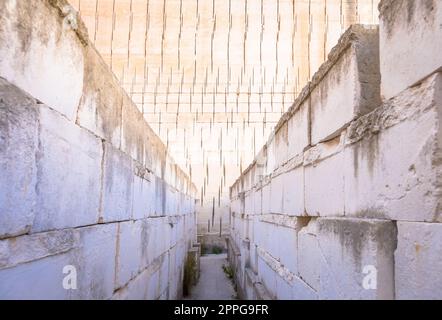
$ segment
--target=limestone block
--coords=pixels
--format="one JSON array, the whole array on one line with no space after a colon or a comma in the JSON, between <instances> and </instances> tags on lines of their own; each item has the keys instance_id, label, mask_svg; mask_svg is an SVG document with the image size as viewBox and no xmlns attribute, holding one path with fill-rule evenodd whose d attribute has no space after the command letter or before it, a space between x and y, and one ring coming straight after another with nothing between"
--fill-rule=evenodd
<instances>
[{"instance_id":1,"label":"limestone block","mask_svg":"<svg viewBox=\"0 0 442 320\"><path fill-rule=\"evenodd\" d=\"M389 99L397 95L405 89L414 85L433 72L442 67L442 56L438 53L442 52L442 12L442 3L438 0L416 1L405 1L383 0L380 6L380 42L381 62L380 62L382 78L381 91L384 99Z\"/></svg>"},{"instance_id":2,"label":"limestone block","mask_svg":"<svg viewBox=\"0 0 442 320\"><path fill-rule=\"evenodd\" d=\"M280 227L271 234L276 235L275 231L278 232L278 238L275 242L279 246L278 254L277 258L279 259L281 264L291 272L296 274L298 269L297 266L297 234L296 230L291 228L285 227Z\"/></svg>"},{"instance_id":3,"label":"limestone block","mask_svg":"<svg viewBox=\"0 0 442 320\"><path fill-rule=\"evenodd\" d=\"M274 140L275 146L274 150L275 154L276 167L278 167L284 164L288 159L289 136L288 135L288 124L286 121L278 130L275 134L275 136Z\"/></svg>"},{"instance_id":4,"label":"limestone block","mask_svg":"<svg viewBox=\"0 0 442 320\"><path fill-rule=\"evenodd\" d=\"M317 300L319 296L318 296L317 292L303 281L297 277L294 277L293 283L292 286L292 292L291 299L294 300Z\"/></svg>"},{"instance_id":5,"label":"limestone block","mask_svg":"<svg viewBox=\"0 0 442 320\"><path fill-rule=\"evenodd\" d=\"M19 265L48 257L62 254L71 250L79 246L79 234L73 229L66 229L57 231L21 236L0 241L0 269L12 268Z\"/></svg>"},{"instance_id":6,"label":"limestone block","mask_svg":"<svg viewBox=\"0 0 442 320\"><path fill-rule=\"evenodd\" d=\"M14 86L0 78L0 213L0 238L14 236L26 233L30 230L35 212L36 191L35 187L37 176L36 155L38 148L38 108L36 101Z\"/></svg>"},{"instance_id":7,"label":"limestone block","mask_svg":"<svg viewBox=\"0 0 442 320\"><path fill-rule=\"evenodd\" d=\"M344 159L343 152L340 152L329 157L313 163L306 166L304 174L305 176L305 207L306 213L310 216L344 216L344 169L342 165Z\"/></svg>"},{"instance_id":8,"label":"limestone block","mask_svg":"<svg viewBox=\"0 0 442 320\"><path fill-rule=\"evenodd\" d=\"M147 295L147 289L149 281L150 275L148 270L145 270L128 283L126 287L122 288L115 293L112 298L114 300L145 300Z\"/></svg>"},{"instance_id":9,"label":"limestone block","mask_svg":"<svg viewBox=\"0 0 442 320\"><path fill-rule=\"evenodd\" d=\"M277 287L277 275L275 271L261 258L263 257L259 257L258 260L258 275L259 281L263 284L267 291L272 297L272 298L276 297Z\"/></svg>"},{"instance_id":10,"label":"limestone block","mask_svg":"<svg viewBox=\"0 0 442 320\"><path fill-rule=\"evenodd\" d=\"M143 244L142 241L142 221L129 221L118 224L118 238L116 258L116 277L115 290L124 286L137 275L141 267L141 252Z\"/></svg>"},{"instance_id":11,"label":"limestone block","mask_svg":"<svg viewBox=\"0 0 442 320\"><path fill-rule=\"evenodd\" d=\"M133 218L136 220L146 218L152 215L153 211L153 203L154 205L153 199L154 189L152 188L151 177L145 177L143 178L136 175L134 178L133 195Z\"/></svg>"},{"instance_id":12,"label":"limestone block","mask_svg":"<svg viewBox=\"0 0 442 320\"><path fill-rule=\"evenodd\" d=\"M9 268L0 270L0 299L5 300L53 300L74 299L77 291L63 289L63 280L66 274L63 274L63 268L68 265L72 265L72 254L69 252L66 253L48 257L19 265L13 268Z\"/></svg>"},{"instance_id":13,"label":"limestone block","mask_svg":"<svg viewBox=\"0 0 442 320\"><path fill-rule=\"evenodd\" d=\"M167 197L166 190L167 186L165 182L161 179L157 177L154 179L156 180L155 185L155 215L158 216L164 216L166 213L166 207Z\"/></svg>"},{"instance_id":14,"label":"limestone block","mask_svg":"<svg viewBox=\"0 0 442 320\"><path fill-rule=\"evenodd\" d=\"M254 210L253 205L253 198L252 200L253 194L253 190L246 192L245 197L245 202L244 213L247 214L253 214Z\"/></svg>"},{"instance_id":15,"label":"limestone block","mask_svg":"<svg viewBox=\"0 0 442 320\"><path fill-rule=\"evenodd\" d=\"M372 113L356 121L349 129L346 139L348 144L345 150L345 201L346 215L361 217L386 218L394 220L421 221L442 221L440 214L440 191L442 187L440 179L441 124L440 109L442 78L439 73L425 80L420 86L407 90Z\"/></svg>"},{"instance_id":16,"label":"limestone block","mask_svg":"<svg viewBox=\"0 0 442 320\"><path fill-rule=\"evenodd\" d=\"M82 126L90 130L102 138L105 139L116 147L120 147L121 133L123 93L117 81L101 57L93 47L87 47L86 52L85 69L83 94L80 103L78 113L77 123Z\"/></svg>"},{"instance_id":17,"label":"limestone block","mask_svg":"<svg viewBox=\"0 0 442 320\"><path fill-rule=\"evenodd\" d=\"M319 299L394 299L394 251L396 247L396 239L397 231L393 222L384 220L369 220L334 218L321 218L317 219L318 227L318 239L322 260L320 264L320 280ZM373 271L376 276L376 288L371 287L364 280L368 281L366 277L370 274L373 281Z\"/></svg>"},{"instance_id":18,"label":"limestone block","mask_svg":"<svg viewBox=\"0 0 442 320\"><path fill-rule=\"evenodd\" d=\"M304 200L304 168L305 167L301 166L290 171L285 173L283 178L284 190L284 214L295 216L299 216L304 214L305 209Z\"/></svg>"},{"instance_id":19,"label":"limestone block","mask_svg":"<svg viewBox=\"0 0 442 320\"><path fill-rule=\"evenodd\" d=\"M38 162L37 200L35 217L32 232L39 232L63 228L75 227L95 224L98 219L98 215L101 186L103 147L100 139L66 119L57 112L40 105L40 124Z\"/></svg>"},{"instance_id":20,"label":"limestone block","mask_svg":"<svg viewBox=\"0 0 442 320\"><path fill-rule=\"evenodd\" d=\"M105 145L104 166L104 172L102 210L100 219L104 222L122 221L129 220L132 215L132 209L133 187L134 176L133 161L130 157L106 143Z\"/></svg>"},{"instance_id":21,"label":"limestone block","mask_svg":"<svg viewBox=\"0 0 442 320\"><path fill-rule=\"evenodd\" d=\"M315 290L318 291L320 286L319 280L321 257L319 247L316 221L312 220L306 227L301 229L298 234L297 253L297 258L299 275L302 280Z\"/></svg>"},{"instance_id":22,"label":"limestone block","mask_svg":"<svg viewBox=\"0 0 442 320\"><path fill-rule=\"evenodd\" d=\"M311 103L311 145L333 138L354 119L371 111L381 103L380 96L379 45L379 35L377 27L354 25L342 36L338 44L331 52L327 62L323 64L312 80Z\"/></svg>"},{"instance_id":23,"label":"limestone block","mask_svg":"<svg viewBox=\"0 0 442 320\"><path fill-rule=\"evenodd\" d=\"M292 281L290 283L286 281L281 277L277 276L277 291L276 298L279 300L317 300L318 298L317 293L300 279L298 277L294 276Z\"/></svg>"},{"instance_id":24,"label":"limestone block","mask_svg":"<svg viewBox=\"0 0 442 320\"><path fill-rule=\"evenodd\" d=\"M166 157L165 148L163 144L153 132L146 122L142 114L128 96L124 93L123 97L122 116L122 130L121 147L124 152L128 154L134 159L145 165L147 168L152 170L158 176L164 174L163 170Z\"/></svg>"},{"instance_id":25,"label":"limestone block","mask_svg":"<svg viewBox=\"0 0 442 320\"><path fill-rule=\"evenodd\" d=\"M277 170L278 165L276 157L276 144L275 137L274 135L269 138L269 139L267 143L267 160L264 174L267 175L271 175L276 168Z\"/></svg>"},{"instance_id":26,"label":"limestone block","mask_svg":"<svg viewBox=\"0 0 442 320\"><path fill-rule=\"evenodd\" d=\"M75 299L97 299L102 300L111 298L114 290L115 270L115 260L117 249L116 245L117 231L117 223L111 224L99 225L78 229L80 236L80 246L75 252L75 256L70 264L77 268L78 284L78 289L75 293Z\"/></svg>"},{"instance_id":27,"label":"limestone block","mask_svg":"<svg viewBox=\"0 0 442 320\"><path fill-rule=\"evenodd\" d=\"M255 189L253 200L254 212L254 214L262 214L262 189Z\"/></svg>"},{"instance_id":28,"label":"limestone block","mask_svg":"<svg viewBox=\"0 0 442 320\"><path fill-rule=\"evenodd\" d=\"M283 213L284 199L285 193L284 195L285 190L284 181L284 175L280 174L282 175L275 176L272 178L271 183L271 195L269 201L270 199L270 212L273 213Z\"/></svg>"},{"instance_id":29,"label":"limestone block","mask_svg":"<svg viewBox=\"0 0 442 320\"><path fill-rule=\"evenodd\" d=\"M75 31L66 24L56 8L51 6L48 1L40 1L36 2L23 0L15 1L1 1L0 8L0 23L3 27L0 31L0 77L6 79L50 107L60 112L70 120L75 120L77 110L82 93L84 68L83 46Z\"/></svg>"},{"instance_id":30,"label":"limestone block","mask_svg":"<svg viewBox=\"0 0 442 320\"><path fill-rule=\"evenodd\" d=\"M310 100L308 100L302 104L298 108L296 112L292 115L288 121L288 159L290 159L297 155L302 154L305 148L310 144L309 133L310 129L309 108Z\"/></svg>"},{"instance_id":31,"label":"limestone block","mask_svg":"<svg viewBox=\"0 0 442 320\"><path fill-rule=\"evenodd\" d=\"M262 187L262 214L267 214L271 213L271 185L272 184L268 183Z\"/></svg>"},{"instance_id":32,"label":"limestone block","mask_svg":"<svg viewBox=\"0 0 442 320\"><path fill-rule=\"evenodd\" d=\"M167 299L167 291L169 287L169 255L170 254L166 253L161 257L161 265L159 271L159 288L161 295L161 299L163 300ZM163 295L166 293L166 296Z\"/></svg>"},{"instance_id":33,"label":"limestone block","mask_svg":"<svg viewBox=\"0 0 442 320\"><path fill-rule=\"evenodd\" d=\"M147 292L147 300L156 300L158 299L160 295L159 288L159 278L160 274L158 268L156 271L151 273L149 277L148 287Z\"/></svg>"},{"instance_id":34,"label":"limestone block","mask_svg":"<svg viewBox=\"0 0 442 320\"><path fill-rule=\"evenodd\" d=\"M397 249L395 253L395 277L396 299L422 299L426 300L433 299L439 300L442 296L442 280L440 276L442 268L442 249L440 245L442 240L442 224L433 223L398 222L398 242Z\"/></svg>"},{"instance_id":35,"label":"limestone block","mask_svg":"<svg viewBox=\"0 0 442 320\"><path fill-rule=\"evenodd\" d=\"M297 254L296 250L297 242L297 237L298 219L295 217L291 217L284 215L278 215L272 214L259 217L263 226L260 227L264 228L264 237L256 235L261 237L259 247L278 260L281 265L289 270L290 272L297 273ZM284 246L280 245L284 242Z\"/></svg>"}]
</instances>

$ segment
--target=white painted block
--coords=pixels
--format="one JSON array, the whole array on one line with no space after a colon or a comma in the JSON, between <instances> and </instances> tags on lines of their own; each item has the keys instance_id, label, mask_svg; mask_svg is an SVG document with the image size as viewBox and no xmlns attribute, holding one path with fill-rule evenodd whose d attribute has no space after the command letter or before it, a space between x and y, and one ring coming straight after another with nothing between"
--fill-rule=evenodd
<instances>
[{"instance_id":1,"label":"white painted block","mask_svg":"<svg viewBox=\"0 0 442 320\"><path fill-rule=\"evenodd\" d=\"M320 264L320 280L319 299L394 299L394 254L396 238L396 228L392 221L331 218L320 218L317 220L318 226L318 237L322 260ZM368 286L368 274L377 276L369 279L375 279L376 287Z\"/></svg>"},{"instance_id":2,"label":"white painted block","mask_svg":"<svg viewBox=\"0 0 442 320\"><path fill-rule=\"evenodd\" d=\"M379 35L377 27L353 25L342 37L339 43L330 54L328 60L315 75L312 81L313 89L311 93L311 145L336 137L344 127L348 125L352 120L371 111L381 103L380 96L379 45Z\"/></svg>"},{"instance_id":3,"label":"white painted block","mask_svg":"<svg viewBox=\"0 0 442 320\"><path fill-rule=\"evenodd\" d=\"M70 120L75 120L80 99L82 95L84 66L83 46L75 32L66 24L55 8L42 1L36 2L7 0L0 3L0 23L3 27L0 31L0 77L5 78L48 106L60 112ZM38 20L43 22L36 27L34 17L45 17Z\"/></svg>"},{"instance_id":4,"label":"white painted block","mask_svg":"<svg viewBox=\"0 0 442 320\"><path fill-rule=\"evenodd\" d=\"M440 275L442 268L442 248L440 244L442 243L442 224L436 223L398 222L398 242L397 249L395 253L395 277L396 299L421 299L428 300L432 299L439 300L442 298L442 279Z\"/></svg>"},{"instance_id":5,"label":"white painted block","mask_svg":"<svg viewBox=\"0 0 442 320\"><path fill-rule=\"evenodd\" d=\"M91 225L97 223L101 188L101 166L103 154L101 140L68 120L57 112L40 105L40 143L37 161L39 173L38 177L36 210L34 223L32 227L32 232L39 232L56 229Z\"/></svg>"},{"instance_id":6,"label":"white painted block","mask_svg":"<svg viewBox=\"0 0 442 320\"><path fill-rule=\"evenodd\" d=\"M108 144L105 144L104 177L103 194L101 218L104 222L122 221L129 220L132 215L132 209L133 187L134 176L133 161L130 157Z\"/></svg>"},{"instance_id":7,"label":"white painted block","mask_svg":"<svg viewBox=\"0 0 442 320\"><path fill-rule=\"evenodd\" d=\"M38 147L38 107L36 101L14 86L0 78L0 238L18 235L26 233L30 230L34 217L35 211L37 171L36 158Z\"/></svg>"},{"instance_id":8,"label":"white painted block","mask_svg":"<svg viewBox=\"0 0 442 320\"><path fill-rule=\"evenodd\" d=\"M405 1L383 0L380 6L380 49L381 55L382 93L383 99L389 99L397 95L402 91L418 82L436 70L442 68L442 27L442 3L438 0L414 1Z\"/></svg>"}]
</instances>

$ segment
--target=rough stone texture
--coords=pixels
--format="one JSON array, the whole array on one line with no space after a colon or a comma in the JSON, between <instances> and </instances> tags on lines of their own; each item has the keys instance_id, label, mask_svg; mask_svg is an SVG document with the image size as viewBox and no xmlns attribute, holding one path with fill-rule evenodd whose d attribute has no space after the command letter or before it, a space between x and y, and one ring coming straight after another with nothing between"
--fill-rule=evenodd
<instances>
[{"instance_id":1,"label":"rough stone texture","mask_svg":"<svg viewBox=\"0 0 442 320\"><path fill-rule=\"evenodd\" d=\"M50 300L75 299L73 291L63 290L62 281L65 276L62 272L64 266L72 264L72 260L70 252L49 257L20 265L16 267L2 270L0 270L0 296L6 300L15 300L19 299L24 300L37 300L46 299Z\"/></svg>"},{"instance_id":2,"label":"rough stone texture","mask_svg":"<svg viewBox=\"0 0 442 320\"><path fill-rule=\"evenodd\" d=\"M345 211L344 206L344 169L342 165L344 158L342 153L337 154L305 167L305 210L309 216L343 216Z\"/></svg>"},{"instance_id":3,"label":"rough stone texture","mask_svg":"<svg viewBox=\"0 0 442 320\"><path fill-rule=\"evenodd\" d=\"M332 51L327 62L323 64L313 78L311 85L311 137L313 145L325 140L333 138L339 134L341 129L347 125L354 119L371 111L381 103L380 94L379 49L378 47L379 37L377 27L370 28L359 26L353 26L343 35L338 45Z\"/></svg>"},{"instance_id":4,"label":"rough stone texture","mask_svg":"<svg viewBox=\"0 0 442 320\"><path fill-rule=\"evenodd\" d=\"M98 49L154 130L164 142L168 141L169 151L182 167L192 166L192 179L200 190L205 186L206 194L197 208L200 232L206 232L208 219L212 220L213 197L217 198L221 187L221 204L214 215L214 229L219 230L220 216L225 227L228 221L228 188L255 155L253 149L262 145L283 112L292 104L295 93L299 92L317 69L344 30L354 23L377 23L377 5L379 0L257 0L243 1L155 0L118 0L113 7L111 0L90 0L71 0L72 5L79 9ZM163 19L167 20L162 33Z\"/></svg>"},{"instance_id":5,"label":"rough stone texture","mask_svg":"<svg viewBox=\"0 0 442 320\"><path fill-rule=\"evenodd\" d=\"M49 1L17 1L7 0L0 3L0 26L0 76L27 92L35 98L61 113L71 120L75 120L76 114L83 88L83 67L84 63L83 46L76 33L69 25L65 23L57 8L53 7Z\"/></svg>"},{"instance_id":6,"label":"rough stone texture","mask_svg":"<svg viewBox=\"0 0 442 320\"><path fill-rule=\"evenodd\" d=\"M362 217L385 218L396 220L421 221L442 221L440 216L441 186L440 177L441 141L440 128L441 110L439 97L442 80L442 75L438 73L426 79L421 85L404 92L371 114L361 118L350 127L346 138L347 144L344 163L345 173L345 207L347 215Z\"/></svg>"},{"instance_id":7,"label":"rough stone texture","mask_svg":"<svg viewBox=\"0 0 442 320\"><path fill-rule=\"evenodd\" d=\"M78 124L90 130L100 137L109 141L115 146L120 147L121 131L121 125L123 101L123 93L116 79L109 75L109 71L107 66L92 46L90 46L86 49L85 58L85 68L83 94L79 106L78 115L76 120Z\"/></svg>"},{"instance_id":8,"label":"rough stone texture","mask_svg":"<svg viewBox=\"0 0 442 320\"><path fill-rule=\"evenodd\" d=\"M57 112L41 105L40 109L39 134L39 149L36 155L38 172L36 190L38 198L37 200L35 217L32 228L32 232L39 232L57 229L89 225L97 223L100 197L101 179L102 145L101 140L68 120Z\"/></svg>"},{"instance_id":9,"label":"rough stone texture","mask_svg":"<svg viewBox=\"0 0 442 320\"><path fill-rule=\"evenodd\" d=\"M61 254L79 246L79 236L73 229L63 231L56 231L12 238L0 241L0 269L11 268L20 264L30 262L52 256Z\"/></svg>"},{"instance_id":10,"label":"rough stone texture","mask_svg":"<svg viewBox=\"0 0 442 320\"><path fill-rule=\"evenodd\" d=\"M297 155L302 154L306 148L310 145L310 138L309 134L310 130L310 99L305 101L288 121L288 135L289 139L288 146L288 160L292 158Z\"/></svg>"},{"instance_id":11,"label":"rough stone texture","mask_svg":"<svg viewBox=\"0 0 442 320\"><path fill-rule=\"evenodd\" d=\"M196 189L186 174L172 160L165 146L154 133L88 40L83 24L65 0L17 1L6 0L0 3L0 299L161 299L181 297L182 272L188 251L196 239L195 204ZM63 285L63 268L70 265L77 269L77 290L64 290Z\"/></svg>"},{"instance_id":12,"label":"rough stone texture","mask_svg":"<svg viewBox=\"0 0 442 320\"><path fill-rule=\"evenodd\" d=\"M239 291L247 297L257 297L258 287L264 288L269 299L404 299L420 298L441 299L439 275L442 257L439 249L442 200L442 117L442 76L435 47L439 45L439 38L429 45L426 34L421 41L417 35L433 25L441 5L432 1L384 1L381 7L382 15L392 21L405 21L408 17L400 14L413 9L420 11L408 15L410 34L404 37L405 27L393 22L391 34L385 40L393 55L384 47L380 53L387 65L382 71L389 73L382 79L383 87L395 91L388 101L380 102L376 30L372 28L367 38L359 37L358 32L367 28L357 26L348 31L329 55L329 59L300 94L291 108L283 115L271 136L256 158L231 187L232 214L231 237L228 242L229 260L234 268ZM261 190L261 206L259 211L246 202L255 190ZM363 286L366 279L376 282L376 289ZM422 51L429 61L412 56ZM254 216L251 220L244 213L244 205ZM417 75L416 83L402 83ZM307 130L307 140L296 129ZM300 117L300 108L307 110L308 115ZM428 38L441 32L429 31ZM382 29L383 37L387 37L385 24ZM297 147L296 151L291 150L291 140ZM250 233L249 220L254 222ZM311 127L305 124L305 119L311 122ZM423 18L425 9L430 16ZM403 62L412 66L401 67ZM414 42L423 46L409 45Z\"/></svg>"},{"instance_id":13,"label":"rough stone texture","mask_svg":"<svg viewBox=\"0 0 442 320\"><path fill-rule=\"evenodd\" d=\"M438 0L412 1L405 1L383 0L380 5L380 43L381 57L382 93L383 99L389 99L397 95L402 91L416 84L436 70L442 68L442 56L437 52L442 52L442 3Z\"/></svg>"},{"instance_id":14,"label":"rough stone texture","mask_svg":"<svg viewBox=\"0 0 442 320\"><path fill-rule=\"evenodd\" d=\"M36 192L35 187L37 176L36 154L38 147L38 109L36 105L36 101L14 86L0 78L0 213L0 238L15 236L29 232L35 213Z\"/></svg>"},{"instance_id":15,"label":"rough stone texture","mask_svg":"<svg viewBox=\"0 0 442 320\"><path fill-rule=\"evenodd\" d=\"M78 277L78 289L74 293L76 299L92 299L96 300L111 299L114 290L116 254L119 250L116 243L117 233L117 224L108 224L106 225L99 225L83 228L79 230L80 242L80 246L74 253L73 261L70 263L77 267Z\"/></svg>"},{"instance_id":16,"label":"rough stone texture","mask_svg":"<svg viewBox=\"0 0 442 320\"><path fill-rule=\"evenodd\" d=\"M298 234L298 244L297 257L299 274L300 278L316 291L319 291L320 285L320 279L319 277L320 273L321 257L318 240L317 224L315 220L313 220L304 228L302 228Z\"/></svg>"},{"instance_id":17,"label":"rough stone texture","mask_svg":"<svg viewBox=\"0 0 442 320\"><path fill-rule=\"evenodd\" d=\"M322 258L320 270L320 299L394 299L394 252L396 248L396 228L392 221L321 218L318 221L318 240ZM368 290L363 287L364 274L363 270L365 266L374 266L377 270L377 290Z\"/></svg>"},{"instance_id":18,"label":"rough stone texture","mask_svg":"<svg viewBox=\"0 0 442 320\"><path fill-rule=\"evenodd\" d=\"M434 299L439 300L442 295L442 281L440 274L442 267L442 250L441 246L442 236L442 224L436 223L398 222L398 246L395 255L396 299Z\"/></svg>"},{"instance_id":19,"label":"rough stone texture","mask_svg":"<svg viewBox=\"0 0 442 320\"><path fill-rule=\"evenodd\" d=\"M132 220L128 222L120 223L118 227L118 234L117 245L119 249L116 258L117 263L116 270L116 287L118 288L122 287L137 275L141 267L141 262L142 246L146 245L142 240L142 221L133 222Z\"/></svg>"},{"instance_id":20,"label":"rough stone texture","mask_svg":"<svg viewBox=\"0 0 442 320\"><path fill-rule=\"evenodd\" d=\"M132 219L132 200L134 177L133 159L122 152L116 149L111 145L105 144L104 150L105 156L104 155L103 189L102 210L100 219L104 222L121 221Z\"/></svg>"}]
</instances>

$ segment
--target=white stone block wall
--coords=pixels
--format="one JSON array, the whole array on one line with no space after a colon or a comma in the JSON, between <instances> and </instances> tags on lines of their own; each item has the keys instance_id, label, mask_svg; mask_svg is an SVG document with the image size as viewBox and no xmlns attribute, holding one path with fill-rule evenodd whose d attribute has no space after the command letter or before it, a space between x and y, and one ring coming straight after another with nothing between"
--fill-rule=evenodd
<instances>
[{"instance_id":1,"label":"white stone block wall","mask_svg":"<svg viewBox=\"0 0 442 320\"><path fill-rule=\"evenodd\" d=\"M0 1L0 23L5 27L0 29L0 299L174 299L181 298L184 262L196 238L195 200L196 190L187 175L174 163L160 139L156 136L91 44L81 21L73 28L64 21L66 1L7 1ZM63 287L65 266L75 266L77 289L69 290Z\"/></svg>"},{"instance_id":2,"label":"white stone block wall","mask_svg":"<svg viewBox=\"0 0 442 320\"><path fill-rule=\"evenodd\" d=\"M380 41L382 82L381 86L383 98L387 100L398 95L402 91L417 84L435 71L442 68L442 55L437 53L442 52L442 3L438 0L412 1L397 0L383 0L380 5Z\"/></svg>"},{"instance_id":3,"label":"white stone block wall","mask_svg":"<svg viewBox=\"0 0 442 320\"><path fill-rule=\"evenodd\" d=\"M235 224L229 247L240 251L231 262L240 278L247 274L248 282L238 282L244 298L309 299L442 299L442 285L439 280L442 260L440 245L442 225L441 205L442 195L442 74L438 60L440 33L440 1L385 1L381 2L381 27L355 26L345 33L324 64L281 120L257 158L231 188L232 212ZM245 212L239 204L242 194L261 189L261 205ZM254 223L252 236L247 247L239 246L246 239L235 231L252 215ZM255 254L255 263L242 267L237 261Z\"/></svg>"}]
</instances>

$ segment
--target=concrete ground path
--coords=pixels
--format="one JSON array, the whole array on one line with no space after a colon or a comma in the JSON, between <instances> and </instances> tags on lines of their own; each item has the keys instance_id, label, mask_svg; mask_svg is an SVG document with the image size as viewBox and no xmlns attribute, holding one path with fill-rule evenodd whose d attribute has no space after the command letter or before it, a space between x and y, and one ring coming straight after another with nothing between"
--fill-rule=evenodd
<instances>
[{"instance_id":1,"label":"concrete ground path","mask_svg":"<svg viewBox=\"0 0 442 320\"><path fill-rule=\"evenodd\" d=\"M200 265L201 271L200 278L196 286L192 287L190 296L186 299L191 300L232 300L236 298L236 293L230 279L226 275L223 270L223 265L228 265L227 256L225 253L220 255L208 255L200 257Z\"/></svg>"}]
</instances>

